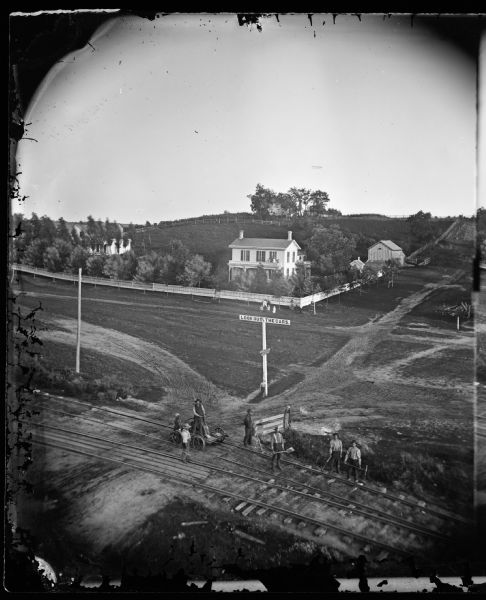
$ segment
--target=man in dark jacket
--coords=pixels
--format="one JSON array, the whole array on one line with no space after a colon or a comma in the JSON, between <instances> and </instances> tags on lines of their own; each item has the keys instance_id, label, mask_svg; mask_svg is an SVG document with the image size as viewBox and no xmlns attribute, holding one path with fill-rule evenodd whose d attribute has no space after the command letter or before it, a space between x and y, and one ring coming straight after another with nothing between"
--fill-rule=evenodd
<instances>
[{"instance_id":1,"label":"man in dark jacket","mask_svg":"<svg viewBox=\"0 0 486 600\"><path fill-rule=\"evenodd\" d=\"M254 427L251 408L249 408L245 417L244 421L245 433L243 442L245 446L252 446L252 439Z\"/></svg>"},{"instance_id":2,"label":"man in dark jacket","mask_svg":"<svg viewBox=\"0 0 486 600\"><path fill-rule=\"evenodd\" d=\"M279 431L278 426L276 426L273 433L271 437L271 444L272 456L271 467L273 473L276 463L276 468L280 471L282 470L280 466L280 460L282 452L284 452L284 440L282 435Z\"/></svg>"}]
</instances>

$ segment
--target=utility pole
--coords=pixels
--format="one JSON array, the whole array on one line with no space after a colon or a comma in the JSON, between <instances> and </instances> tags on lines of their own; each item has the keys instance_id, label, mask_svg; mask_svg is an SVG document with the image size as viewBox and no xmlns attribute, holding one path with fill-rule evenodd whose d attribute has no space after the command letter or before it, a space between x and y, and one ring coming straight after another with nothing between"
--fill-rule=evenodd
<instances>
[{"instance_id":1,"label":"utility pole","mask_svg":"<svg viewBox=\"0 0 486 600\"><path fill-rule=\"evenodd\" d=\"M77 337L76 360L76 373L80 373L80 359L81 325L81 294L82 272L82 268L79 268L78 277L78 310L77 333Z\"/></svg>"},{"instance_id":2,"label":"utility pole","mask_svg":"<svg viewBox=\"0 0 486 600\"><path fill-rule=\"evenodd\" d=\"M262 322L262 350L261 355L262 353L263 373L263 379L264 397L268 397L268 389L267 366L267 354L268 354L266 346L266 321L265 318Z\"/></svg>"}]
</instances>

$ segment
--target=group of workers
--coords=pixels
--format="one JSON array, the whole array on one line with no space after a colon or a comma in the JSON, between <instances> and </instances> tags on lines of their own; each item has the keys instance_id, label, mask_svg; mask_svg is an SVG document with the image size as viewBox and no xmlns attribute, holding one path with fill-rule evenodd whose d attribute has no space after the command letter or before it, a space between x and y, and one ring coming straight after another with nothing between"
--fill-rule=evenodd
<instances>
[{"instance_id":1,"label":"group of workers","mask_svg":"<svg viewBox=\"0 0 486 600\"><path fill-rule=\"evenodd\" d=\"M358 476L358 470L361 469L361 452L357 445L357 441L353 440L345 455L344 464L348 466L347 474L348 480L352 474L355 482L359 483ZM334 433L330 442L329 455L327 462L331 462L330 469L334 468L339 475L341 471L341 463L343 451L343 445L338 433Z\"/></svg>"},{"instance_id":2,"label":"group of workers","mask_svg":"<svg viewBox=\"0 0 486 600\"><path fill-rule=\"evenodd\" d=\"M344 465L347 465L347 478L353 475L355 483L359 483L358 471L361 470L361 452L355 440L353 440L344 457ZM270 443L272 454L271 465L272 473L275 469L282 471L280 464L282 454L286 452L284 439L279 427L275 426L270 439ZM341 474L341 463L343 455L343 444L338 433L333 433L329 448L329 457L325 464L330 463L330 470L334 469L337 474ZM209 430L206 424L206 414L204 406L200 399L196 399L193 408L193 424L192 433L201 435L207 438L209 434ZM180 414L176 412L173 429L180 433L182 442L182 460L187 463L188 457L188 449L191 438L191 428L188 423L182 424ZM244 447L251 446L256 432L256 427L253 418L253 410L249 408L243 421L244 429L244 436L243 443ZM287 422L290 426L290 405L285 410Z\"/></svg>"}]
</instances>

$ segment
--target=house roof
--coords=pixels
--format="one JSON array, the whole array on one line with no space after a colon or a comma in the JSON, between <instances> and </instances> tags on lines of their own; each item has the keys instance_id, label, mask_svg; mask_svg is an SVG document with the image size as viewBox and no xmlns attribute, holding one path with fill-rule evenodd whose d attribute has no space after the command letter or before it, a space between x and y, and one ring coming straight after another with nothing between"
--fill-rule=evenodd
<instances>
[{"instance_id":1,"label":"house roof","mask_svg":"<svg viewBox=\"0 0 486 600\"><path fill-rule=\"evenodd\" d=\"M381 240L373 245L369 248L372 248L378 244L382 244L386 246L391 250L398 251L402 251L402 248L390 240Z\"/></svg>"},{"instance_id":2,"label":"house roof","mask_svg":"<svg viewBox=\"0 0 486 600\"><path fill-rule=\"evenodd\" d=\"M294 243L299 250L301 248L295 240L263 238L236 238L229 246L229 248L253 248L271 250L284 250Z\"/></svg>"}]
</instances>

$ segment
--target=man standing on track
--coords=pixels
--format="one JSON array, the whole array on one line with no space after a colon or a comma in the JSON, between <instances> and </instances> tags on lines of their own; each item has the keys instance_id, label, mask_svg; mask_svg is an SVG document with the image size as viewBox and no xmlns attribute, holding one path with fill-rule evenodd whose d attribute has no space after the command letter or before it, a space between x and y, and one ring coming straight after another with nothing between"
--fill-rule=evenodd
<instances>
[{"instance_id":1,"label":"man standing on track","mask_svg":"<svg viewBox=\"0 0 486 600\"><path fill-rule=\"evenodd\" d=\"M352 472L354 476L354 481L358 483L358 468L361 468L361 453L359 449L355 440L353 440L351 445L348 449L346 454L344 463L349 465L347 476L348 480L350 476L350 472Z\"/></svg>"},{"instance_id":2,"label":"man standing on track","mask_svg":"<svg viewBox=\"0 0 486 600\"><path fill-rule=\"evenodd\" d=\"M271 438L271 448L273 453L271 467L273 473L275 462L276 464L276 468L281 472L280 462L281 454L284 450L284 440L282 435L279 431L278 426L275 426L274 431Z\"/></svg>"},{"instance_id":3,"label":"man standing on track","mask_svg":"<svg viewBox=\"0 0 486 600\"><path fill-rule=\"evenodd\" d=\"M340 474L340 463L343 449L342 442L339 437L338 433L334 433L330 442L330 452L329 457L331 462L330 469L335 468L336 473Z\"/></svg>"},{"instance_id":4,"label":"man standing on track","mask_svg":"<svg viewBox=\"0 0 486 600\"><path fill-rule=\"evenodd\" d=\"M249 408L245 417L244 421L245 433L243 442L245 447L249 445L250 447L252 444L252 439L254 427L251 408Z\"/></svg>"},{"instance_id":5,"label":"man standing on track","mask_svg":"<svg viewBox=\"0 0 486 600\"><path fill-rule=\"evenodd\" d=\"M191 437L189 430L189 424L185 424L182 429L181 433L182 443L182 458L183 462L188 462L188 450L189 444Z\"/></svg>"},{"instance_id":6,"label":"man standing on track","mask_svg":"<svg viewBox=\"0 0 486 600\"><path fill-rule=\"evenodd\" d=\"M201 400L200 399L196 399L193 410L194 418L194 428L193 432L202 435L204 438L205 434L203 425L205 425L205 410Z\"/></svg>"}]
</instances>

